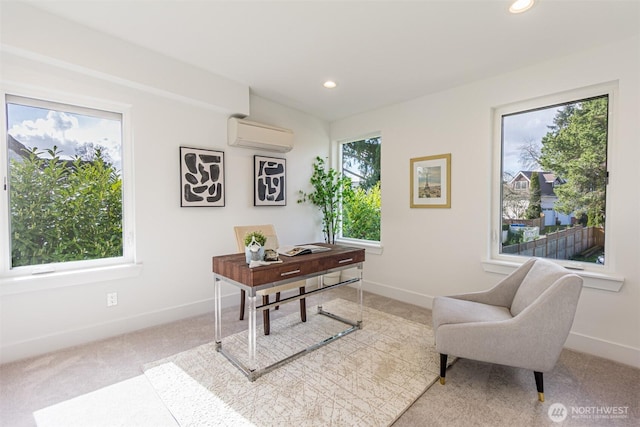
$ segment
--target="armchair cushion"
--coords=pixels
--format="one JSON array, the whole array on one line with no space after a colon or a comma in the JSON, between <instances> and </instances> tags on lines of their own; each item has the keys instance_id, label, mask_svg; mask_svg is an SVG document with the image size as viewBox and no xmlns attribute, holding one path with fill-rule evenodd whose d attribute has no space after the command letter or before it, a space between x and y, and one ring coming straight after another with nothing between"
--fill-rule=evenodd
<instances>
[{"instance_id":1,"label":"armchair cushion","mask_svg":"<svg viewBox=\"0 0 640 427\"><path fill-rule=\"evenodd\" d=\"M520 285L537 259L533 258L523 264L502 280L492 288L488 290L458 295L452 295L451 298L461 299L481 303L506 307L511 307L515 295Z\"/></svg>"},{"instance_id":2,"label":"armchair cushion","mask_svg":"<svg viewBox=\"0 0 640 427\"><path fill-rule=\"evenodd\" d=\"M506 320L513 318L508 308L447 297L436 297L433 304L433 320L434 330L437 330L439 326L446 324L455 324L475 322L486 322Z\"/></svg>"},{"instance_id":3,"label":"armchair cushion","mask_svg":"<svg viewBox=\"0 0 640 427\"><path fill-rule=\"evenodd\" d=\"M516 292L511 305L511 315L516 316L532 303L546 290L560 278L570 273L565 268L557 264L550 262L540 262L538 259L531 267L522 281Z\"/></svg>"}]
</instances>

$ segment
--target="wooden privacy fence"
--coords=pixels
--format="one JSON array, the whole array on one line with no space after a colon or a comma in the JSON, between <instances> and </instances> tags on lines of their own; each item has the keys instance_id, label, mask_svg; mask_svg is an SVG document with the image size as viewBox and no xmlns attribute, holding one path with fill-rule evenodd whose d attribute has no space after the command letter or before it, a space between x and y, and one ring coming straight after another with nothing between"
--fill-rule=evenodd
<instances>
[{"instance_id":1,"label":"wooden privacy fence","mask_svg":"<svg viewBox=\"0 0 640 427\"><path fill-rule=\"evenodd\" d=\"M579 254L593 247L599 246L604 247L604 230L599 227L590 227L577 226L547 234L535 240L502 247L502 253L507 254L516 254L530 256L559 259L571 259L574 255Z\"/></svg>"}]
</instances>

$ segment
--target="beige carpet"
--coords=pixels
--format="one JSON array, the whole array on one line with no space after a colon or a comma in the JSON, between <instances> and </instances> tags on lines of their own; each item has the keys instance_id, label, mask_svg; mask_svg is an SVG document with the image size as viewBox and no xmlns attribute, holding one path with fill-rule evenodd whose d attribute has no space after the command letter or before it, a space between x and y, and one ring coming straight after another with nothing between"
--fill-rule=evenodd
<instances>
[{"instance_id":1,"label":"beige carpet","mask_svg":"<svg viewBox=\"0 0 640 427\"><path fill-rule=\"evenodd\" d=\"M213 343L200 346L146 366L145 375L180 426L241 425L270 426L296 425L316 426L386 426L392 424L417 398L438 379L439 358L434 349L432 332L430 327L365 307L363 317L363 328L299 358L251 382L214 348ZM290 354L346 328L344 324L316 313L310 309L307 324L301 324L297 313L273 321L271 336L258 335L258 347L262 366L272 363L273 359ZM341 298L323 304L326 311L354 319L358 306ZM246 331L223 338L223 346L235 354L246 353Z\"/></svg>"},{"instance_id":2,"label":"beige carpet","mask_svg":"<svg viewBox=\"0 0 640 427\"><path fill-rule=\"evenodd\" d=\"M157 396L148 381L143 375L135 377L62 402L33 412L33 417L38 427L176 427L177 423ZM0 426L11 426L11 423L3 424L4 420L0 419Z\"/></svg>"}]
</instances>

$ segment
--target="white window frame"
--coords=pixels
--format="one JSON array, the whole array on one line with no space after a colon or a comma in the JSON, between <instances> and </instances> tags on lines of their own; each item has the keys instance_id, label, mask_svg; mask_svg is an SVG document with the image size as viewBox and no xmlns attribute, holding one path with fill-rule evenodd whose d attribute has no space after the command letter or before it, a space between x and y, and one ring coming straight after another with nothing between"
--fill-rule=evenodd
<instances>
[{"instance_id":1,"label":"white window frame","mask_svg":"<svg viewBox=\"0 0 640 427\"><path fill-rule=\"evenodd\" d=\"M2 180L0 203L0 295L14 294L61 287L79 285L95 282L131 277L140 274L141 266L136 263L134 195L133 172L133 144L131 120L131 106L119 103L69 94L45 89L3 83L0 87L0 95L2 99L2 116L0 120L2 131L0 150L0 176ZM80 111L84 108L121 114L122 120L122 159L123 253L121 257L39 265L11 268L9 201L8 192L5 188L8 178L7 135L7 118L6 103L7 95L40 100L46 103L67 105Z\"/></svg>"},{"instance_id":2,"label":"white window frame","mask_svg":"<svg viewBox=\"0 0 640 427\"><path fill-rule=\"evenodd\" d=\"M340 232L336 239L336 243L338 243L365 249L369 253L381 255L383 251L382 236L382 212L381 213L380 234L380 241L376 241L348 238L342 237L342 228L340 228ZM334 142L333 145L334 155L332 156L335 160L336 158L335 167L342 175L342 166L343 162L341 145L348 143L373 138L382 138L381 132L373 132L364 135L350 138L345 138ZM382 200L381 202L381 211L382 211ZM382 166L382 159L381 161L381 168Z\"/></svg>"},{"instance_id":3,"label":"white window frame","mask_svg":"<svg viewBox=\"0 0 640 427\"><path fill-rule=\"evenodd\" d=\"M502 178L501 174L502 162L502 116L537 109L604 95L608 95L609 108L608 127L607 168L614 173L616 166L613 161L613 153L617 144L615 133L615 123L617 99L617 82L609 82L509 104L493 108L492 113L493 122L492 149L493 164L492 169L492 186L489 245L488 258L482 261L485 271L507 274L531 258L517 255L504 255L500 253L502 214L501 204ZM611 232L607 231L605 235L605 245L606 263L603 265L565 260L550 260L575 271L585 279L583 286L618 292L622 286L624 278L615 273L616 251L616 246L612 243ZM615 180L610 180L607 190L606 199L607 213L616 208L611 203L612 195L615 191ZM613 222L608 219L608 229L612 228Z\"/></svg>"}]
</instances>

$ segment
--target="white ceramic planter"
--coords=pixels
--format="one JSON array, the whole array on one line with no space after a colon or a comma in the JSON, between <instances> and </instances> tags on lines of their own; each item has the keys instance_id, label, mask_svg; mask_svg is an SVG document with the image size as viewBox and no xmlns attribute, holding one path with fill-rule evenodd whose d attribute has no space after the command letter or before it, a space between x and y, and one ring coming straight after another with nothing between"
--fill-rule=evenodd
<instances>
[{"instance_id":1,"label":"white ceramic planter","mask_svg":"<svg viewBox=\"0 0 640 427\"><path fill-rule=\"evenodd\" d=\"M251 260L260 261L264 259L264 251L265 251L264 247L260 247L258 251L256 252L252 252L249 247L245 247L245 251L246 263L250 265Z\"/></svg>"}]
</instances>

